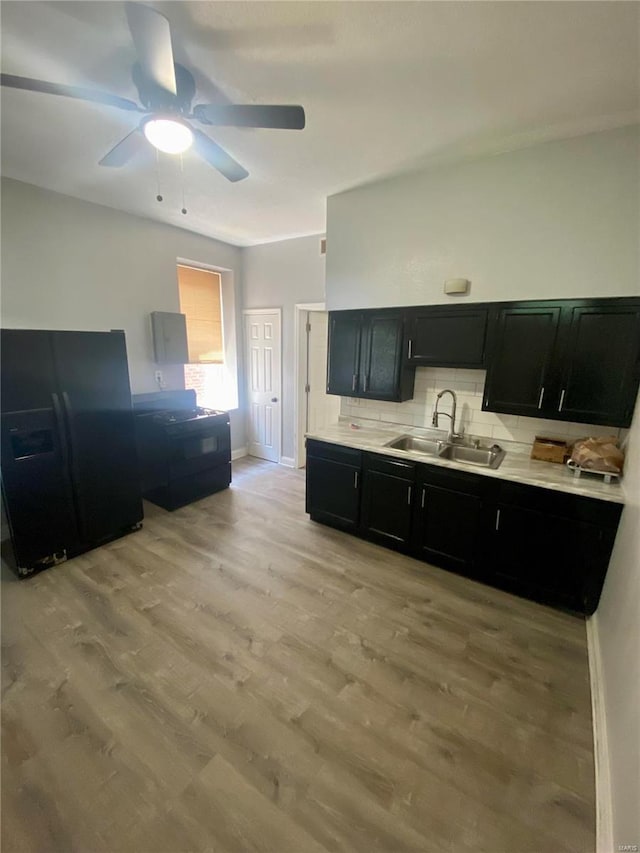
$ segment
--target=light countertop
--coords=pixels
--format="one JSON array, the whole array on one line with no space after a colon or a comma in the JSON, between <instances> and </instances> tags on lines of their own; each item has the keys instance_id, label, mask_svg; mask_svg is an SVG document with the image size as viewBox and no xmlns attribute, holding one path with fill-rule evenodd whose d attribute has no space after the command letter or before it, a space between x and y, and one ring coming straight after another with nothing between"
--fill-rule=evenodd
<instances>
[{"instance_id":1,"label":"light countertop","mask_svg":"<svg viewBox=\"0 0 640 853\"><path fill-rule=\"evenodd\" d=\"M404 451L386 447L386 443L402 435L418 435L430 437L446 438L446 431L423 429L395 424L389 424L358 421L360 428L352 428L350 419L344 419L315 433L306 433L308 438L346 446L440 467L450 468L480 475L523 483L582 496L619 503L625 503L624 491L617 479L606 485L602 478L583 473L578 480L565 465L534 460L530 458L530 446L513 442L503 441L498 443L507 452L499 468L495 469L460 463L411 451Z\"/></svg>"}]
</instances>

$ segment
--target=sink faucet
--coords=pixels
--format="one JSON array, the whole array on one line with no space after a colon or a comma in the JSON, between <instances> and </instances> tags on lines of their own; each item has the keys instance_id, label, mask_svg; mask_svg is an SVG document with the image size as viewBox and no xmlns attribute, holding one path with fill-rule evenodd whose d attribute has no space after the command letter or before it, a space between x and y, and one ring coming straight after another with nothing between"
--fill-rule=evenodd
<instances>
[{"instance_id":1,"label":"sink faucet","mask_svg":"<svg viewBox=\"0 0 640 853\"><path fill-rule=\"evenodd\" d=\"M458 433L455 432L455 423L457 404L457 398L455 392L449 389L444 389L437 395L436 402L433 414L432 423L434 427L438 428L439 423L438 422L439 416L443 415L450 418L450 425L447 437L447 441L452 441L457 438L461 438L462 432ZM450 394L452 397L452 410L451 414L440 412L438 412L438 404L441 398L445 394Z\"/></svg>"}]
</instances>

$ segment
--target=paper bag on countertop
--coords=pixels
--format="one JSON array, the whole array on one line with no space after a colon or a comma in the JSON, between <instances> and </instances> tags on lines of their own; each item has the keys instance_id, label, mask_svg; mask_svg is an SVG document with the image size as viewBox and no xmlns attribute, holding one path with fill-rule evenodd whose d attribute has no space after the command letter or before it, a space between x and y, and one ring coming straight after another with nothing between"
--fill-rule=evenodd
<instances>
[{"instance_id":1,"label":"paper bag on countertop","mask_svg":"<svg viewBox=\"0 0 640 853\"><path fill-rule=\"evenodd\" d=\"M599 471L618 474L622 472L624 460L624 453L617 445L618 439L614 436L605 436L607 437L589 438L581 439L575 442L571 456L572 462L587 470Z\"/></svg>"}]
</instances>

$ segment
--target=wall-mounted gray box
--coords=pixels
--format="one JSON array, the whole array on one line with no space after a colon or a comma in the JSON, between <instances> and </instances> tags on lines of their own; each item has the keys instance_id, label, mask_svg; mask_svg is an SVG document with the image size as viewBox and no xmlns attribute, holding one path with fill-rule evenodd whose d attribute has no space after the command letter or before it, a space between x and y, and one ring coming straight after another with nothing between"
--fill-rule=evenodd
<instances>
[{"instance_id":1,"label":"wall-mounted gray box","mask_svg":"<svg viewBox=\"0 0 640 853\"><path fill-rule=\"evenodd\" d=\"M151 312L151 317L154 351L154 359L157 364L184 364L189 362L186 326L186 318L185 314L166 312Z\"/></svg>"}]
</instances>

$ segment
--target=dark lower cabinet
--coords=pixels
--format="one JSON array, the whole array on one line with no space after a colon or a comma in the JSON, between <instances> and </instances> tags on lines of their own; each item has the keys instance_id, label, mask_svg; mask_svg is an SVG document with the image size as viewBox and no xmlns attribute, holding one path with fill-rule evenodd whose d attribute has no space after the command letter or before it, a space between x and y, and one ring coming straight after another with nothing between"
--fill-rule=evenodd
<instances>
[{"instance_id":1,"label":"dark lower cabinet","mask_svg":"<svg viewBox=\"0 0 640 853\"><path fill-rule=\"evenodd\" d=\"M599 601L623 505L447 468L398 459L313 440L307 440L307 510L312 519L357 534L436 565L538 601L587 614L594 613Z\"/></svg>"},{"instance_id":2,"label":"dark lower cabinet","mask_svg":"<svg viewBox=\"0 0 640 853\"><path fill-rule=\"evenodd\" d=\"M480 575L482 568L482 534L485 505L484 497L491 482L485 478L454 471L421 465L419 469L415 509L415 524L414 549L421 558L433 563L470 576Z\"/></svg>"},{"instance_id":3,"label":"dark lower cabinet","mask_svg":"<svg viewBox=\"0 0 640 853\"><path fill-rule=\"evenodd\" d=\"M365 454L363 476L361 527L363 534L397 548L404 549L410 545L412 525L415 472L416 465L372 454Z\"/></svg>"},{"instance_id":4,"label":"dark lower cabinet","mask_svg":"<svg viewBox=\"0 0 640 853\"><path fill-rule=\"evenodd\" d=\"M312 519L346 530L357 530L360 516L361 451L323 442L307 440L306 490L306 509Z\"/></svg>"},{"instance_id":5,"label":"dark lower cabinet","mask_svg":"<svg viewBox=\"0 0 640 853\"><path fill-rule=\"evenodd\" d=\"M618 504L511 483L501 483L497 497L486 555L488 577L499 585L533 598L589 614L594 612L598 603L615 538L622 507Z\"/></svg>"}]
</instances>

